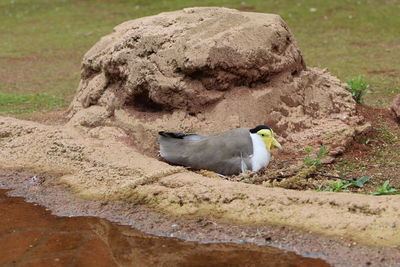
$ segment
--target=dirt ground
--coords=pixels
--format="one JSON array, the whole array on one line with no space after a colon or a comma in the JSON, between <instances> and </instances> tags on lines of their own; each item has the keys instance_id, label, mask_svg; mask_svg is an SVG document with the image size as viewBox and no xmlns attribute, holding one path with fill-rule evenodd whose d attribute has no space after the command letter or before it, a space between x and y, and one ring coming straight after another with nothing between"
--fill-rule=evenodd
<instances>
[{"instance_id":1,"label":"dirt ground","mask_svg":"<svg viewBox=\"0 0 400 267\"><path fill-rule=\"evenodd\" d=\"M318 192L314 190L297 191L229 181L207 177L178 166L174 166L146 157L121 141L122 132L117 128L110 127L82 128L46 125L4 117L0 117L0 132L2 149L0 153L0 167L5 168L31 168L38 173L60 173L57 183L65 186L81 198L96 200L100 200L106 203L114 201L127 201L139 204L144 204L156 210L178 216L201 216L231 223L262 225L277 225L337 238L342 238L366 245L389 247L398 246L400 238L396 227L399 222L398 212L399 208L398 196L376 196L361 194Z\"/></svg>"},{"instance_id":2,"label":"dirt ground","mask_svg":"<svg viewBox=\"0 0 400 267\"><path fill-rule=\"evenodd\" d=\"M364 105L357 105L357 112L361 115L371 124L371 128L363 134L356 137L346 148L346 152L333 158L328 157L322 160L325 164L307 178L290 188L300 190L305 190L309 189L316 190L321 186L327 185L331 181L336 180L332 177L326 177L330 175L351 180L361 177L369 176L370 180L361 188L351 187L347 189L352 192L369 194L373 192L388 179L390 181L390 185L399 188L400 184L399 168L400 164L400 129L399 124L394 118L390 110ZM246 174L228 178L231 180L254 184L261 184L267 182L276 181L281 182L300 171L303 165L303 158L308 155L303 151L299 151L295 153L284 151L274 156L274 159L268 168L256 174L246 175ZM288 166L297 164L297 166L288 168Z\"/></svg>"},{"instance_id":3,"label":"dirt ground","mask_svg":"<svg viewBox=\"0 0 400 267\"><path fill-rule=\"evenodd\" d=\"M212 218L195 216L175 217L152 210L145 206L123 201L108 202L92 200L85 200L74 197L69 191L60 186L54 186L55 176L44 174L40 175L40 180L32 179L33 172L26 170L8 170L2 169L0 173L0 188L15 188L9 193L13 196L23 196L27 201L37 203L46 207L51 210L53 214L61 216L80 216L84 215L102 217L125 225L129 225L143 232L159 236L174 237L190 241L199 241L204 243L225 242L232 242L242 244L248 243L279 248L295 252L304 256L320 258L336 266L382 266L395 266L400 260L400 251L398 247L389 247L363 246L354 241L338 238L329 238L310 232L299 231L289 227L281 226L228 224ZM311 266L324 266L323 262L313 261ZM302 266L302 260L298 260L296 266ZM77 220L78 224L87 225L81 220Z\"/></svg>"},{"instance_id":4,"label":"dirt ground","mask_svg":"<svg viewBox=\"0 0 400 267\"><path fill-rule=\"evenodd\" d=\"M337 164L332 165L331 168L336 168L343 174L350 178L365 176L371 176L372 182L367 184L360 192L370 192L375 190L377 186L382 184L385 180L389 180L391 185L397 188L400 188L400 125L388 109L378 108L365 105L361 105L357 107L358 111L364 118L370 122L372 126L371 131L367 134L358 138L346 152L346 153L337 159Z\"/></svg>"},{"instance_id":5,"label":"dirt ground","mask_svg":"<svg viewBox=\"0 0 400 267\"><path fill-rule=\"evenodd\" d=\"M111 201L106 199L100 200L78 198L63 186L59 186L59 180L66 174L52 175L37 170L18 169L4 169L4 160L0 183L1 188L14 188L12 195L25 197L28 201L37 203L50 209L54 214L66 216L87 215L100 217L131 226L144 232L162 236L175 237L190 241L251 243L276 247L295 252L302 255L321 258L336 266L355 266L376 265L395 266L400 260L400 252L396 235L398 219L397 196L386 197L358 196L361 194L327 193L319 193L317 198L312 197L316 192L309 190L304 191L306 198L297 196L297 191L287 190L265 189L271 196L270 205L265 207L273 215L274 208L280 214L292 214L300 224L303 219L310 227L297 227L286 218L285 222L267 223L254 221L254 216L250 213L241 218L228 217L223 213L206 213L206 210L186 209L190 202L186 203L185 194L180 193L180 217L171 215L171 209L177 207L171 202L172 208L161 205L158 207L147 198ZM359 111L372 125L374 130L352 143L349 151L330 164L323 166L323 172L330 173L343 165L342 161L349 158L363 162L369 159L379 165L374 168L354 168L348 174L354 176L369 174L374 178L374 183L363 192L371 191L374 184L379 184L380 173L384 173L383 179L390 178L394 185L398 182L395 168L386 162L396 161L396 139L389 139L398 132L398 126L386 110L360 106ZM31 140L29 135L39 131L27 121L27 125L17 123L18 135L10 139L3 131L4 153L11 147L17 156L22 143L20 138L27 134L27 140ZM42 127L54 127L63 123L61 112L38 117L41 123L48 125ZM175 188L181 188L177 185L188 179L182 181L176 180L157 180L138 187L151 187L156 185L157 193L150 196L162 195L162 186L175 181ZM214 187L227 181L203 177L205 183L211 183ZM325 226L324 231L316 231L314 216L317 220L326 217L322 222ZM385 160L377 161L375 155L379 153L393 153L394 157L385 157ZM320 215L318 209L313 211L313 204L329 210ZM299 206L299 201L306 204L297 216L295 211ZM82 162L76 151L72 151L75 158L72 162ZM227 198L220 201L227 206L233 202ZM361 236L367 236L376 244L368 243ZM275 160L287 160L288 155L282 155ZM32 155L34 160L41 155L38 151ZM322 182L327 178L315 177L317 181ZM234 211L234 215L238 213L231 207L226 210ZM371 226L380 228L371 232ZM46 144L41 151L47 153ZM61 157L63 163L72 164ZM248 205L249 209L254 208L254 203ZM49 132L39 128L49 137ZM375 141L366 145L367 139ZM242 189L240 185L245 183L233 183ZM121 140L117 142L125 145L125 141ZM74 147L70 142L69 149ZM8 152L8 163L11 156ZM39 148L32 148L36 152ZM340 210L344 212L337 215Z\"/></svg>"}]
</instances>

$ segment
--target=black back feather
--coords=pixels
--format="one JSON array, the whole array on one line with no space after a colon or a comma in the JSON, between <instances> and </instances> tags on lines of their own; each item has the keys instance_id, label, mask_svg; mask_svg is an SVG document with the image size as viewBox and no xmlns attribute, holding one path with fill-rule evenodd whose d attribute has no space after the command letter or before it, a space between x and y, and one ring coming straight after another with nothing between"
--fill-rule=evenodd
<instances>
[{"instance_id":1,"label":"black back feather","mask_svg":"<svg viewBox=\"0 0 400 267\"><path fill-rule=\"evenodd\" d=\"M191 134L180 133L178 132L171 132L161 131L160 130L159 135L166 137L174 138L178 139L182 139L186 136Z\"/></svg>"}]
</instances>

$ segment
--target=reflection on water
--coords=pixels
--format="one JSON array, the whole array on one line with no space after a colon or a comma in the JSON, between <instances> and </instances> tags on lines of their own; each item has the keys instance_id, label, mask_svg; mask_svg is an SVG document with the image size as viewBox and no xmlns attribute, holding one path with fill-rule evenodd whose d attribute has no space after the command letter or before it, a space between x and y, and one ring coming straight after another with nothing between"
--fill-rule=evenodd
<instances>
[{"instance_id":1,"label":"reflection on water","mask_svg":"<svg viewBox=\"0 0 400 267\"><path fill-rule=\"evenodd\" d=\"M325 262L319 259L306 258L295 254L268 247L260 247L252 245L226 244L202 244L195 242L187 242L171 238L163 238L145 234L126 226L121 226L103 219L92 217L59 217L51 215L45 208L26 202L21 198L6 197L5 190L0 190L0 266L133 266L328 266Z\"/></svg>"}]
</instances>

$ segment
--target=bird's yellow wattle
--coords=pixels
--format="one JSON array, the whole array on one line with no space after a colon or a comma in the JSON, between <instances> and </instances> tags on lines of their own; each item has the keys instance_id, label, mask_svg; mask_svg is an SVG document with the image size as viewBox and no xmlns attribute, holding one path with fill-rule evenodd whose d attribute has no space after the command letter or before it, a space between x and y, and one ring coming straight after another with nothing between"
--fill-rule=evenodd
<instances>
[{"instance_id":1,"label":"bird's yellow wattle","mask_svg":"<svg viewBox=\"0 0 400 267\"><path fill-rule=\"evenodd\" d=\"M267 129L263 129L257 132L257 133L262 139L265 144L268 151L270 151L272 147L276 147L280 149L282 149L282 147L278 141L274 138L274 132L271 130Z\"/></svg>"}]
</instances>

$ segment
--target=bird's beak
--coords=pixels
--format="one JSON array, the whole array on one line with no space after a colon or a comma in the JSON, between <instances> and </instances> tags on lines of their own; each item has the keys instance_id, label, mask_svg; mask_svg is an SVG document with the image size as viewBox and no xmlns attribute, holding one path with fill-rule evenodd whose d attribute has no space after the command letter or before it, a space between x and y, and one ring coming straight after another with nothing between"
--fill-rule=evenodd
<instances>
[{"instance_id":1,"label":"bird's beak","mask_svg":"<svg viewBox=\"0 0 400 267\"><path fill-rule=\"evenodd\" d=\"M280 150L284 150L283 149L280 143L273 137L272 138L272 145L280 149Z\"/></svg>"}]
</instances>

